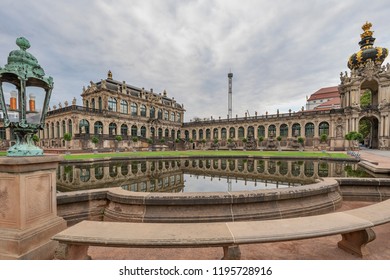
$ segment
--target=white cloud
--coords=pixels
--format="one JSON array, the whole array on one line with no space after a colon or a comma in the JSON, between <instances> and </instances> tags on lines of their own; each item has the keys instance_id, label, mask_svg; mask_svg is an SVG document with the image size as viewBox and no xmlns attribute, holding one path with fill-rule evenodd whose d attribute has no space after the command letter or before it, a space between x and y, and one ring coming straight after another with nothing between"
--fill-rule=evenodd
<instances>
[{"instance_id":1,"label":"white cloud","mask_svg":"<svg viewBox=\"0 0 390 280\"><path fill-rule=\"evenodd\" d=\"M194 117L225 117L227 113L227 74L231 68L233 75L233 113L242 116L248 110L250 114L281 111L286 113L290 108L295 112L305 105L305 97L320 88L339 84L339 72L347 70L346 63L349 55L357 51L361 25L367 20L372 22L377 45L390 47L390 32L386 30L390 8L384 1L370 1L369 5L364 1L252 1L248 0L234 1L210 0L188 1L169 0L157 1L148 0L138 1L90 1L82 0L58 1L38 0L34 1L4 0L3 7L0 11L0 23L3 28L0 37L0 65L4 65L9 52L16 48L13 41L20 36L28 37L32 46L30 52L37 58L47 74L54 77L55 85L52 100L56 104L76 97L81 105L80 93L83 86L106 77L107 70L112 70L115 79L123 80L137 87L153 88L156 93L165 90L187 109L186 121ZM20 16L23 9L27 12Z\"/></svg>"}]
</instances>

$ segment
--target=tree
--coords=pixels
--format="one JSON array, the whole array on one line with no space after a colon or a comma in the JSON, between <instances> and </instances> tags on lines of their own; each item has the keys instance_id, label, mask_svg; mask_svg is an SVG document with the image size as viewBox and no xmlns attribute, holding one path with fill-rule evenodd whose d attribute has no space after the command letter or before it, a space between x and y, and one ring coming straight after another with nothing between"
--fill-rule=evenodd
<instances>
[{"instance_id":1,"label":"tree","mask_svg":"<svg viewBox=\"0 0 390 280\"><path fill-rule=\"evenodd\" d=\"M320 142L322 143L326 143L328 138L328 135L324 133L325 134L321 134L320 138Z\"/></svg>"},{"instance_id":2,"label":"tree","mask_svg":"<svg viewBox=\"0 0 390 280\"><path fill-rule=\"evenodd\" d=\"M40 139L39 139L38 135L34 134L32 137L32 139L35 145L37 142L39 142Z\"/></svg>"},{"instance_id":3,"label":"tree","mask_svg":"<svg viewBox=\"0 0 390 280\"><path fill-rule=\"evenodd\" d=\"M93 136L91 139L91 142L96 145L99 143L99 138L97 136Z\"/></svg>"},{"instance_id":4,"label":"tree","mask_svg":"<svg viewBox=\"0 0 390 280\"><path fill-rule=\"evenodd\" d=\"M72 135L69 133L65 133L63 137L63 139L68 143L66 144L68 149L70 148L69 145L69 143L72 139Z\"/></svg>"}]
</instances>

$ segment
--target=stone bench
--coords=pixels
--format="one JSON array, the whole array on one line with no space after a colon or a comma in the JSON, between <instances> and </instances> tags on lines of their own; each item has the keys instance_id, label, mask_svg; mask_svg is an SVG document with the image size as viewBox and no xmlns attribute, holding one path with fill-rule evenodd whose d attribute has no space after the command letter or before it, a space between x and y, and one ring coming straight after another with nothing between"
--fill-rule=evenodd
<instances>
[{"instance_id":1,"label":"stone bench","mask_svg":"<svg viewBox=\"0 0 390 280\"><path fill-rule=\"evenodd\" d=\"M88 246L147 248L214 247L224 247L224 259L239 259L241 254L238 245L307 239L340 234L342 235L342 240L338 242L338 247L348 252L362 257L368 253L365 245L377 237L371 227L390 222L390 199L372 205L342 212L336 212L320 215L295 218L271 220L233 222L197 223L135 223L117 222L83 221L55 235L52 240L59 241L61 249L57 255L61 259L88 259Z\"/></svg>"}]
</instances>

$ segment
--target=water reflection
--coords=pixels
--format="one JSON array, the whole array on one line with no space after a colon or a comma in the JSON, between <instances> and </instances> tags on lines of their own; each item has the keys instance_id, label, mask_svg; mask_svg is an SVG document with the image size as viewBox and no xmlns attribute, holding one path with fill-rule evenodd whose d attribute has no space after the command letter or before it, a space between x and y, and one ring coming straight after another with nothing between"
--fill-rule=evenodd
<instances>
[{"instance_id":1,"label":"water reflection","mask_svg":"<svg viewBox=\"0 0 390 280\"><path fill-rule=\"evenodd\" d=\"M96 163L68 164L60 164L57 173L57 189L61 192L122 186L126 190L141 192L166 192L233 191L252 190L290 187L312 183L321 177L370 177L367 173L351 163L304 160L294 161L255 159L214 159L141 160L115 161Z\"/></svg>"}]
</instances>

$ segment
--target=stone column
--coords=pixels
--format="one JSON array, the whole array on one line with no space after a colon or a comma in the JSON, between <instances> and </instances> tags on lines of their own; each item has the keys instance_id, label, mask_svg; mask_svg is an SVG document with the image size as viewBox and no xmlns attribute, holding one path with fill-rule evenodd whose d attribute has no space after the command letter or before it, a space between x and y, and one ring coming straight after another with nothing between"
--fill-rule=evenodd
<instances>
[{"instance_id":1,"label":"stone column","mask_svg":"<svg viewBox=\"0 0 390 280\"><path fill-rule=\"evenodd\" d=\"M58 242L51 241L51 237L66 228L66 221L57 216L56 189L56 172L60 158L57 156L39 156L37 157L4 157L0 158L0 259L23 259L27 260L36 259L52 259Z\"/></svg>"}]
</instances>

